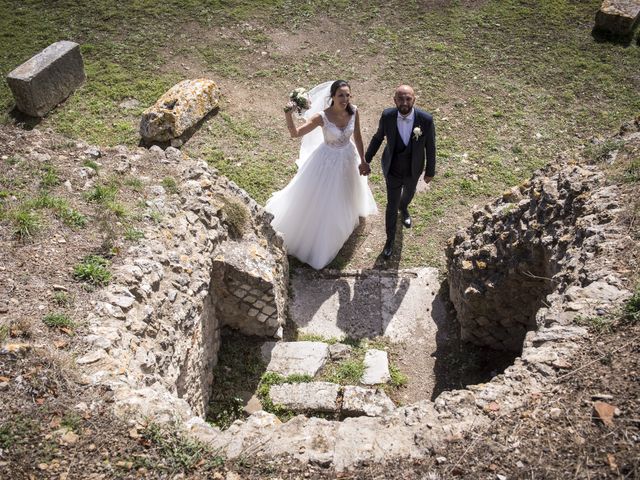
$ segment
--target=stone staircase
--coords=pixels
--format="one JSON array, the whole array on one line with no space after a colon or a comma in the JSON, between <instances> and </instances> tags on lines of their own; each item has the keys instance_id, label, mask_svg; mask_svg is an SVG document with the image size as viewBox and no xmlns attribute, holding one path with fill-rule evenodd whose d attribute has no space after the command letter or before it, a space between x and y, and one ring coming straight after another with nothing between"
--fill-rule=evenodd
<instances>
[{"instance_id":1,"label":"stone staircase","mask_svg":"<svg viewBox=\"0 0 640 480\"><path fill-rule=\"evenodd\" d=\"M284 377L285 383L270 386L269 397L273 403L291 412L340 418L359 416L380 416L390 413L396 407L383 388L391 379L388 355L386 351L374 348L367 349L364 356L364 371L357 385L342 385L321 380L322 369L329 362L337 362L354 359L352 346L334 340L348 338L354 339L381 338L392 344L405 341L415 334L419 323L421 334L435 337L435 323L431 317L433 300L439 284L436 270L424 268L404 271L381 271L313 272L301 270L291 273L293 298L290 314L298 335L324 339L328 341L314 341L264 342L261 352L268 371ZM286 381L292 376L294 381Z\"/></svg>"},{"instance_id":2,"label":"stone staircase","mask_svg":"<svg viewBox=\"0 0 640 480\"><path fill-rule=\"evenodd\" d=\"M356 416L378 416L392 411L396 406L380 387L391 379L386 351L371 349L365 353L365 370L359 382L366 385L375 385L379 387L364 387L352 385L343 386L326 381L292 382L271 386L269 395L272 402L295 413L314 414L332 414L337 417ZM267 371L279 374L284 377L295 375L305 379L316 377L328 360L339 360L349 358L351 347L340 343L330 345L324 342L299 341L301 342L266 342L262 348L263 357L267 365ZM337 357L330 354L337 351Z\"/></svg>"}]
</instances>

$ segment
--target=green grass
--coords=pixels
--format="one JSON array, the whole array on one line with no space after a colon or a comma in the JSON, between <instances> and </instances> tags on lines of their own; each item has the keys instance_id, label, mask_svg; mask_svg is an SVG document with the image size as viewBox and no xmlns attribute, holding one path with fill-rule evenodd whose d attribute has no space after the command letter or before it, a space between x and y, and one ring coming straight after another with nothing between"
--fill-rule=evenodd
<instances>
[{"instance_id":1,"label":"green grass","mask_svg":"<svg viewBox=\"0 0 640 480\"><path fill-rule=\"evenodd\" d=\"M46 315L43 319L43 323L48 326L54 328L59 328L71 329L75 328L74 322L65 314L51 313Z\"/></svg>"},{"instance_id":2,"label":"green grass","mask_svg":"<svg viewBox=\"0 0 640 480\"><path fill-rule=\"evenodd\" d=\"M241 238L246 232L249 226L250 218L250 214L246 205L239 200L225 197L223 200L223 205L222 210L224 223L227 225L230 235L234 238Z\"/></svg>"},{"instance_id":3,"label":"green grass","mask_svg":"<svg viewBox=\"0 0 640 480\"><path fill-rule=\"evenodd\" d=\"M246 337L234 331L224 332L221 341L221 345L218 355L218 362L213 372L212 397L208 406L206 420L221 428L226 428L235 420L244 418L240 399L245 395L253 393L257 388L265 368L260 352L260 345L264 341L256 337Z\"/></svg>"},{"instance_id":4,"label":"green grass","mask_svg":"<svg viewBox=\"0 0 640 480\"><path fill-rule=\"evenodd\" d=\"M77 433L80 433L83 422L83 418L75 412L67 412L61 420L61 426Z\"/></svg>"},{"instance_id":5,"label":"green grass","mask_svg":"<svg viewBox=\"0 0 640 480\"><path fill-rule=\"evenodd\" d=\"M324 380L330 382L342 385L355 385L359 384L365 369L365 368L362 358L354 359L345 360L333 365L329 365L323 374Z\"/></svg>"},{"instance_id":6,"label":"green grass","mask_svg":"<svg viewBox=\"0 0 640 480\"><path fill-rule=\"evenodd\" d=\"M389 368L391 379L390 385L395 388L399 388L407 384L408 380L407 376L399 370L399 368L393 365L389 365Z\"/></svg>"},{"instance_id":7,"label":"green grass","mask_svg":"<svg viewBox=\"0 0 640 480\"><path fill-rule=\"evenodd\" d=\"M0 448L5 449L15 448L19 445L23 444L28 437L38 433L39 428L34 420L22 414L8 416L3 418L0 424Z\"/></svg>"},{"instance_id":8,"label":"green grass","mask_svg":"<svg viewBox=\"0 0 640 480\"><path fill-rule=\"evenodd\" d=\"M74 267L74 276L75 278L96 286L103 286L109 283L111 277L111 273L108 268L109 264L109 261L98 255L89 255L82 260L82 262Z\"/></svg>"},{"instance_id":9,"label":"green grass","mask_svg":"<svg viewBox=\"0 0 640 480\"><path fill-rule=\"evenodd\" d=\"M589 317L579 316L575 318L575 323L579 325L586 326L590 330L596 334L611 333L613 330L614 323L612 317L604 315L606 316L597 316Z\"/></svg>"},{"instance_id":10,"label":"green grass","mask_svg":"<svg viewBox=\"0 0 640 480\"><path fill-rule=\"evenodd\" d=\"M83 228L87 223L87 218L81 213L71 207L65 199L52 196L48 192L43 192L33 199L23 203L22 208L27 210L40 209L49 209L53 211L54 215L60 219L68 226L72 228Z\"/></svg>"},{"instance_id":11,"label":"green grass","mask_svg":"<svg viewBox=\"0 0 640 480\"><path fill-rule=\"evenodd\" d=\"M42 221L39 215L34 211L26 209L20 209L10 213L9 216L14 228L13 232L17 237L23 241L26 241L32 238L42 227Z\"/></svg>"},{"instance_id":12,"label":"green grass","mask_svg":"<svg viewBox=\"0 0 640 480\"><path fill-rule=\"evenodd\" d=\"M117 186L113 185L95 185L85 196L88 201L106 205L110 202L114 202L118 190Z\"/></svg>"},{"instance_id":13,"label":"green grass","mask_svg":"<svg viewBox=\"0 0 640 480\"><path fill-rule=\"evenodd\" d=\"M172 177L165 177L161 182L162 187L170 194L175 194L179 193L179 188L178 188L176 180Z\"/></svg>"},{"instance_id":14,"label":"green grass","mask_svg":"<svg viewBox=\"0 0 640 480\"><path fill-rule=\"evenodd\" d=\"M638 287L633 294L625 303L623 310L623 320L627 322L640 322L640 287Z\"/></svg>"},{"instance_id":15,"label":"green grass","mask_svg":"<svg viewBox=\"0 0 640 480\"><path fill-rule=\"evenodd\" d=\"M90 168L97 172L98 172L100 167L98 163L92 160L88 160L90 159L83 161L83 166Z\"/></svg>"},{"instance_id":16,"label":"green grass","mask_svg":"<svg viewBox=\"0 0 640 480\"><path fill-rule=\"evenodd\" d=\"M50 165L43 165L41 168L42 171L41 176L41 188L47 189L56 186L60 184L60 179L56 170L54 166Z\"/></svg>"},{"instance_id":17,"label":"green grass","mask_svg":"<svg viewBox=\"0 0 640 480\"><path fill-rule=\"evenodd\" d=\"M412 267L425 261L441 267L443 243L459 226L459 220L473 204L481 204L529 176L536 169L567 152L572 156L594 138L605 138L640 111L637 73L640 67L637 41L627 46L593 40L589 31L601 2L494 0L469 4L453 1L427 5L423 2L385 1L269 0L261 3L247 0L170 0L159 5L145 0L129 3L125 9L108 0L47 2L4 0L5 13L0 19L0 70L5 74L49 44L61 38L72 38L80 42L87 75L86 83L42 120L38 128L52 128L58 133L100 145L136 145L139 139L137 129L141 112L172 85L190 75L208 74L224 85L236 84L238 92L223 91L219 114L209 118L183 150L190 155L205 159L262 204L293 177L298 143L286 137L282 116L267 113L261 104L280 101L293 86L310 86L338 75L351 81L364 123L372 133L381 105L391 105L392 90L400 81L413 84L419 93L418 105L434 114L439 152L437 174L428 191L418 194L412 206L416 229L409 243L419 246L403 254L400 267ZM301 44L300 51L281 53L275 46L274 30L298 36L303 30L346 47L315 52ZM377 158L370 181L380 207L384 208L384 183ZM0 82L0 110L5 123L14 121L6 112L14 106L6 82ZM640 168L635 163L625 175L629 182L638 182ZM140 107L124 110L118 105L125 99L137 99ZM615 145L606 141L595 157L604 159ZM323 33L314 28L326 20L331 27ZM10 157L5 165L16 165L26 160ZM15 188L2 184L0 190L10 192ZM202 38L196 46L188 38ZM355 258L339 265L348 268ZM185 72L182 59L192 67Z\"/></svg>"},{"instance_id":18,"label":"green grass","mask_svg":"<svg viewBox=\"0 0 640 480\"><path fill-rule=\"evenodd\" d=\"M221 454L205 444L182 434L174 427L163 427L153 423L145 428L142 433L143 437L154 445L158 451L153 466L154 470L165 471L172 473L193 471L196 467L202 471L213 470L222 466L226 460Z\"/></svg>"},{"instance_id":19,"label":"green grass","mask_svg":"<svg viewBox=\"0 0 640 480\"><path fill-rule=\"evenodd\" d=\"M138 241L144 238L145 238L144 232L143 232L132 227L127 227L124 234L125 239L131 241Z\"/></svg>"},{"instance_id":20,"label":"green grass","mask_svg":"<svg viewBox=\"0 0 640 480\"><path fill-rule=\"evenodd\" d=\"M55 304L61 307L67 307L72 305L73 304L73 300L71 296L66 292L62 291L58 291L53 294L53 300Z\"/></svg>"}]
</instances>

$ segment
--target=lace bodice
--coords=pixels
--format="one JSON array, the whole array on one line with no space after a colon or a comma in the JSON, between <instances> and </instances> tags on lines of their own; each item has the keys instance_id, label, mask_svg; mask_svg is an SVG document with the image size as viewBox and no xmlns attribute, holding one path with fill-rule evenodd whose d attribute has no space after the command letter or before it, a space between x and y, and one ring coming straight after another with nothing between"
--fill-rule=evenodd
<instances>
[{"instance_id":1,"label":"lace bodice","mask_svg":"<svg viewBox=\"0 0 640 480\"><path fill-rule=\"evenodd\" d=\"M354 131L355 123L355 112L351 117L346 127L342 128L337 126L329 120L327 118L324 111L321 111L320 114L323 120L323 125L322 129L325 143L334 148L343 148L348 145L349 145L351 137Z\"/></svg>"}]
</instances>

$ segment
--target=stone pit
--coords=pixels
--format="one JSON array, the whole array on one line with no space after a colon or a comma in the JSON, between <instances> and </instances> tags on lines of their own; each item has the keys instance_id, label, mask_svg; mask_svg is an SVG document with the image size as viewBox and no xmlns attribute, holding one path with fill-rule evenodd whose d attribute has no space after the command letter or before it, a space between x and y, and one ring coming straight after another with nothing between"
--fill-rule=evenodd
<instances>
[{"instance_id":1,"label":"stone pit","mask_svg":"<svg viewBox=\"0 0 640 480\"><path fill-rule=\"evenodd\" d=\"M519 354L510 367L486 383L440 394L434 401L423 400L407 406L379 408L372 416L349 417L341 421L298 415L286 423L262 410L222 431L203 420L220 342L220 328L225 324L249 334L280 338L288 304L288 266L281 240L269 227L269 216L238 187L208 169L205 163L182 158L175 149L155 149L157 155L176 164L182 184L180 199L171 199L159 190L152 203L168 220L146 234L147 243L132 248L89 320L92 332L87 338L87 352L79 360L88 382L104 385L114 391L115 411L135 420L179 421L186 433L212 445L228 458L247 456L267 458L289 455L301 460L344 471L369 462L422 458L446 450L446 439L486 426L494 418L497 404L501 415L508 415L530 395L544 391L568 364L588 332L574 323L575 317L607 314L629 295L614 272L607 255L624 234L613 221L621 208L617 187L607 185L596 167L564 164L536 172L532 179L474 214L472 226L453 237L447 248L450 294L465 341ZM249 213L248 228L240 240L232 235L225 205L230 199L240 202ZM321 391L333 398L334 386L322 385ZM342 393L349 402L356 390ZM320 407L332 409L330 400ZM303 397L314 387L304 387Z\"/></svg>"}]
</instances>

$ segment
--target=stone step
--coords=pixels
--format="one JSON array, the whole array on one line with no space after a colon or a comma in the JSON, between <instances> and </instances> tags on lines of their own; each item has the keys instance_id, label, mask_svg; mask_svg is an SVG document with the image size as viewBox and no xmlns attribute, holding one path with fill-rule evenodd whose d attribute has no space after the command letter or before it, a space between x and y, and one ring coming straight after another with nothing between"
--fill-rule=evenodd
<instances>
[{"instance_id":1,"label":"stone step","mask_svg":"<svg viewBox=\"0 0 640 480\"><path fill-rule=\"evenodd\" d=\"M440 287L437 270L432 267L397 271L334 271L311 272L302 269L292 273L291 280L294 296L290 306L290 317L301 333L319 335L325 338L371 338L382 336L393 342L400 342L410 339L418 328L428 336L435 336L437 317L445 315L444 303L437 294Z\"/></svg>"},{"instance_id":2,"label":"stone step","mask_svg":"<svg viewBox=\"0 0 640 480\"><path fill-rule=\"evenodd\" d=\"M391 412L395 409L395 405L382 389L370 388L355 386L341 386L337 384L328 382L311 382L307 383L288 383L271 386L269 394L272 402L296 413L334 413L346 416L381 416Z\"/></svg>"},{"instance_id":3,"label":"stone step","mask_svg":"<svg viewBox=\"0 0 640 480\"><path fill-rule=\"evenodd\" d=\"M367 385L383 384L389 382L391 379L389 368L388 356L386 351L372 349L366 351L364 360L365 370L360 382Z\"/></svg>"},{"instance_id":4,"label":"stone step","mask_svg":"<svg viewBox=\"0 0 640 480\"><path fill-rule=\"evenodd\" d=\"M267 371L277 373L283 376L288 376L294 374L308 375L312 377L316 375L326 362L329 356L329 348L327 344L322 342L299 341L301 342L265 342L261 348L261 352L267 366Z\"/></svg>"}]
</instances>

